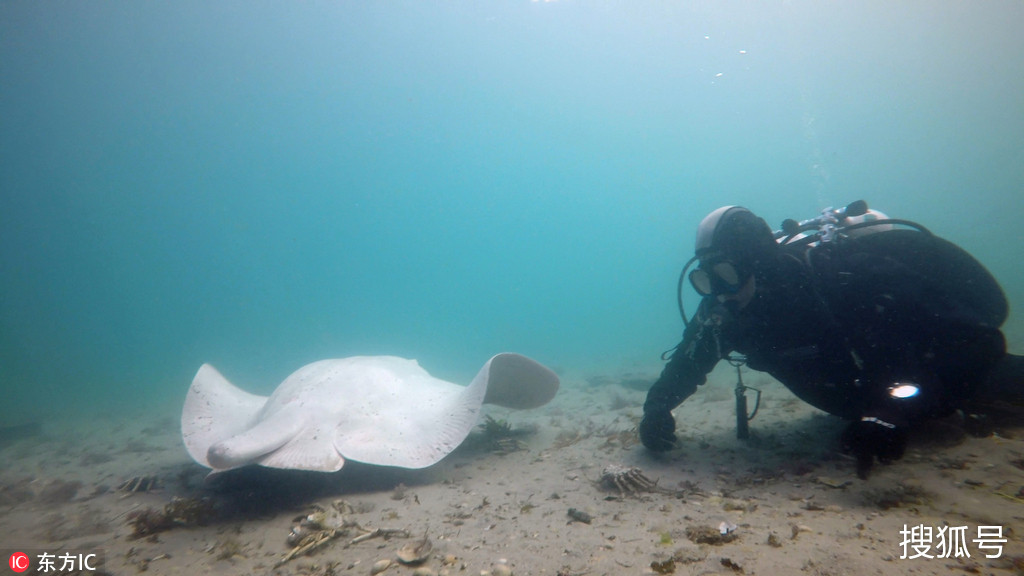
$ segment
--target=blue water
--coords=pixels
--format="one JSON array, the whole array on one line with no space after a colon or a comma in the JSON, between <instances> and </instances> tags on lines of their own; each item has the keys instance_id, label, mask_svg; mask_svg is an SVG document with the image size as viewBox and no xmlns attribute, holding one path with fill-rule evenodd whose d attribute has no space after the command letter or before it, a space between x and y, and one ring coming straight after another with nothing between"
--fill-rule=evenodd
<instances>
[{"instance_id":1,"label":"blue water","mask_svg":"<svg viewBox=\"0 0 1024 576\"><path fill-rule=\"evenodd\" d=\"M1024 193L1024 4L1017 2L656 2L632 0L535 2L520 0L432 2L2 2L0 10L0 378L5 410L39 413L180 400L200 363L212 362L240 386L265 392L306 361L357 354L392 354L416 358L435 375L465 382L492 353L519 350L553 366L582 373L626 366L654 366L682 331L675 307L675 280L692 249L695 226L707 212L723 204L745 204L776 224L861 198L892 215L915 219L973 251L1001 279L1014 307L1024 306ZM1015 315L1006 327L1017 352L1024 350Z\"/></svg>"}]
</instances>

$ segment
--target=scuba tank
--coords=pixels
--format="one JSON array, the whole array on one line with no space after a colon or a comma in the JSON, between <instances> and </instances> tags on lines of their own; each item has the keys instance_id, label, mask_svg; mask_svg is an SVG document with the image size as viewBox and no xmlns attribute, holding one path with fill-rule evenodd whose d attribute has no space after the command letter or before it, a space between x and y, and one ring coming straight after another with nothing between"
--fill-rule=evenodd
<instances>
[{"instance_id":1,"label":"scuba tank","mask_svg":"<svg viewBox=\"0 0 1024 576\"><path fill-rule=\"evenodd\" d=\"M1001 287L988 270L976 259L962 248L933 234L923 226L911 220L889 218L879 211L869 209L866 202L860 200L840 209L827 208L817 217L803 221L786 220L774 235L781 246L807 246L809 259L813 259L814 251L850 243L855 245L855 251L876 254L899 262L923 277L931 279L949 299L969 310L984 324L995 327L1000 326L1008 316L1009 306Z\"/></svg>"}]
</instances>

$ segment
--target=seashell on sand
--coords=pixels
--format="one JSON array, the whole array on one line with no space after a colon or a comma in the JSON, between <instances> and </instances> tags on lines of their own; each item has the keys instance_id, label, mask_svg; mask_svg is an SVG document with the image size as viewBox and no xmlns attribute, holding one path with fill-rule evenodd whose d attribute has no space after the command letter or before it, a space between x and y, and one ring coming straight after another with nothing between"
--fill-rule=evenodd
<instances>
[{"instance_id":1,"label":"seashell on sand","mask_svg":"<svg viewBox=\"0 0 1024 576\"><path fill-rule=\"evenodd\" d=\"M423 563L428 559L432 550L432 544L426 534L421 540L403 545L396 553L399 562L408 565L414 565Z\"/></svg>"}]
</instances>

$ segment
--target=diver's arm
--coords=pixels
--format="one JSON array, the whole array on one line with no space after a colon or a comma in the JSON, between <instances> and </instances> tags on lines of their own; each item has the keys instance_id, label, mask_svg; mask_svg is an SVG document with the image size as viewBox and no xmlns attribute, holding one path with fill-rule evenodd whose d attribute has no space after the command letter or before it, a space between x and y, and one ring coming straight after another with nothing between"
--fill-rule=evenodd
<instances>
[{"instance_id":1,"label":"diver's arm","mask_svg":"<svg viewBox=\"0 0 1024 576\"><path fill-rule=\"evenodd\" d=\"M655 410L666 410L670 411L679 405L695 392L697 387L706 381L706 373L698 368L696 361L682 350L687 341L684 340L676 350L663 370L659 378L649 390L644 405L644 412Z\"/></svg>"},{"instance_id":2,"label":"diver's arm","mask_svg":"<svg viewBox=\"0 0 1024 576\"><path fill-rule=\"evenodd\" d=\"M671 411L694 393L697 387L706 381L706 377L719 359L718 346L709 330L702 327L701 315L699 312L687 327L682 341L677 347L658 380L649 390L643 407L644 415L639 427L639 435L644 446L653 451L665 451L670 449L676 444L675 423Z\"/></svg>"}]
</instances>

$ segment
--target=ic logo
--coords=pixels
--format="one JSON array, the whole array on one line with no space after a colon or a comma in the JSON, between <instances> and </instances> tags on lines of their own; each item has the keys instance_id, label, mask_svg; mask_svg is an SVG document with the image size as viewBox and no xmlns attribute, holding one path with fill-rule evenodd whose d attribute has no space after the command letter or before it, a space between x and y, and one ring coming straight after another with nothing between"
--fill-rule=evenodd
<instances>
[{"instance_id":1,"label":"ic logo","mask_svg":"<svg viewBox=\"0 0 1024 576\"><path fill-rule=\"evenodd\" d=\"M9 559L9 566L14 572L21 573L26 571L30 566L30 559L28 555L22 552L14 552Z\"/></svg>"}]
</instances>

